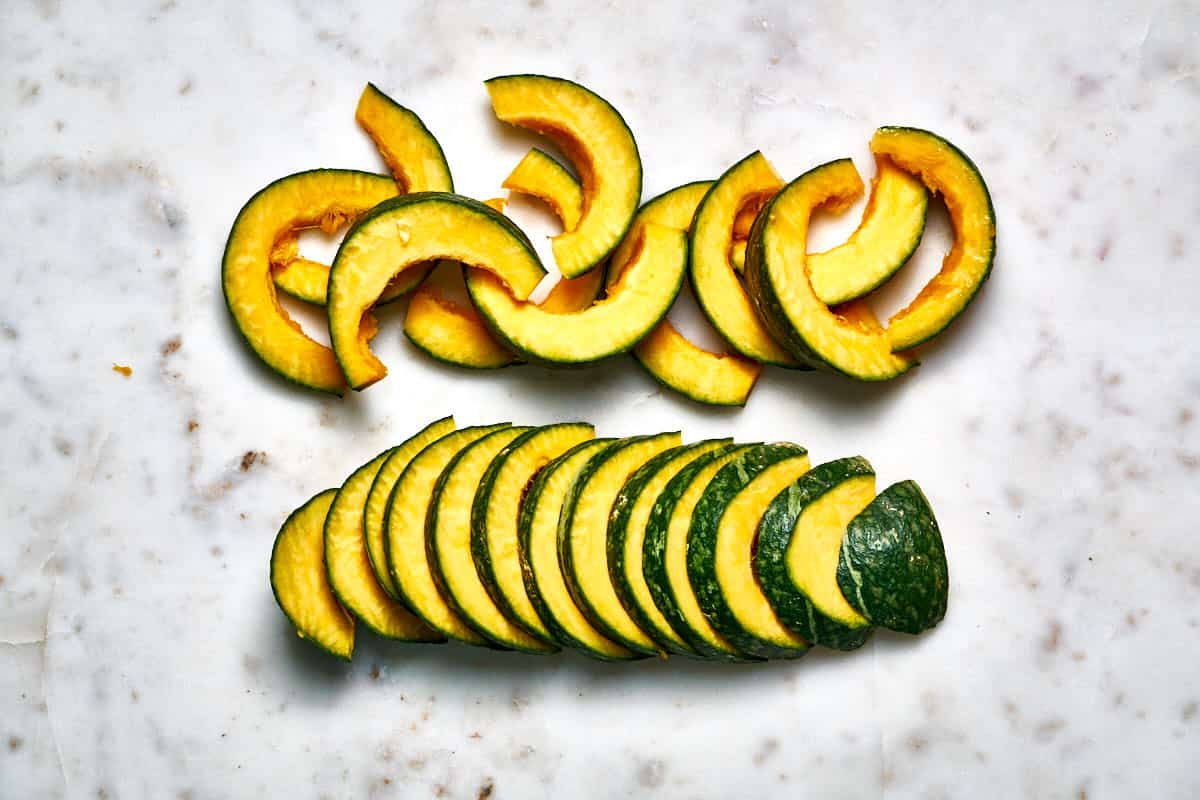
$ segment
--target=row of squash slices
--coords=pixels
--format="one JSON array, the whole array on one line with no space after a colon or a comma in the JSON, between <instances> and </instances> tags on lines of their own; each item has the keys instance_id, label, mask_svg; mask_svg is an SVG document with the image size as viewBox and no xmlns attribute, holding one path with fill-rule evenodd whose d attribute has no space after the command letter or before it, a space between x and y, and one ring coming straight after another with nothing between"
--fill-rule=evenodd
<instances>
[{"instance_id":1,"label":"row of squash slices","mask_svg":"<svg viewBox=\"0 0 1200 800\"><path fill-rule=\"evenodd\" d=\"M353 653L357 622L386 638L416 642L457 642L542 654L570 647L597 658L618 661L659 654L739 661L800 657L815 643L845 651L862 646L876 626L913 634L935 626L946 613L949 575L939 527L924 495L913 481L898 482L876 496L874 471L860 456L811 467L806 449L790 443L742 444L713 439L684 445L676 432L606 440L583 422L524 428L505 424L460 428L444 417L355 470L340 488L319 493L294 512L281 527L271 557L271 584L278 603L301 637L348 661Z\"/></svg>"},{"instance_id":2,"label":"row of squash slices","mask_svg":"<svg viewBox=\"0 0 1200 800\"><path fill-rule=\"evenodd\" d=\"M503 183L505 189L543 199L559 217L564 231L551 241L562 279L540 305L528 301L546 274L526 235L503 214L503 200L482 203L455 194L444 152L418 117L369 84L360 98L355 118L376 144L393 176L324 168L287 176L263 188L241 210L231 230L223 260L223 288L229 311L247 343L270 368L298 384L333 393L368 387L388 373L368 346L377 330L371 307L413 292L403 328L410 341L436 359L470 368L496 368L523 361L558 366L590 363L629 351L658 381L702 403L744 405L764 364L797 369L823 368L871 382L896 377L917 364L911 349L939 333L964 310L990 272L995 248L995 218L987 188L971 159L938 135L914 128L881 127L870 142L878 167L861 225L844 244L823 253L807 254L807 227L814 210L842 210L862 195L865 185L848 158L818 166L786 185L761 153L755 151L717 179L682 185L641 205L642 167L634 137L619 113L601 97L570 80L513 74L485 82L498 119L545 135L569 158L575 174L539 149L531 150ZM884 328L862 298L888 280L914 253L924 231L929 189L944 196L956 237L939 273ZM688 341L666 317L686 278L729 353L712 353ZM307 337L278 302L276 290L326 308L332 349ZM298 232L315 226L331 232L351 224L330 267L300 256ZM455 265L454 271L429 274L438 263ZM469 305L454 300L465 284Z\"/></svg>"}]
</instances>

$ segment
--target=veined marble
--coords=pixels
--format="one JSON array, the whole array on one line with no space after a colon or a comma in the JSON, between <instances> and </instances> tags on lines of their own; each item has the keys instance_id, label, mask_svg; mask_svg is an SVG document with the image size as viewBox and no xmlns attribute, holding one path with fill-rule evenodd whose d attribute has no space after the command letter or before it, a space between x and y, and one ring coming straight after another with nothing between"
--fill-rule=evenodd
<instances>
[{"instance_id":1,"label":"veined marble","mask_svg":"<svg viewBox=\"0 0 1200 800\"><path fill-rule=\"evenodd\" d=\"M1200 330L1200 8L1195 3L839 4L671 2L529 3L65 3L43 0L0 8L0 259L7 277L0 310L0 793L11 798L484 797L870 797L1189 798L1200 796L1200 365L1194 345ZM911 375L886 387L768 369L744 411L712 411L663 392L629 360L562 374L524 367L473 375L434 364L404 343L396 311L384 314L377 349L392 375L369 391L339 401L294 389L266 373L241 345L222 304L218 262L233 215L254 191L280 175L316 166L382 167L353 120L354 102L368 79L418 112L445 147L460 192L488 198L532 140L493 121L481 80L515 70L578 78L610 99L627 117L642 150L647 198L683 181L712 176L757 147L787 176L847 154L870 176L867 140L880 123L926 126L957 142L982 168L998 209L998 263L980 298ZM573 655L539 658L464 648L390 645L362 634L353 666L340 665L294 637L271 597L266 570L274 531L292 508L430 420L452 411L461 422L591 420L608 435L681 427L687 437L792 438L821 460L862 452L878 467L881 484L914 477L930 496L945 532L952 577L950 612L938 630L917 639L879 635L864 650L757 667L650 661L606 666ZM917 270L937 266L947 227L936 214ZM854 226L853 213L817 231L830 244ZM910 275L880 302L900 304L919 281Z\"/></svg>"}]
</instances>

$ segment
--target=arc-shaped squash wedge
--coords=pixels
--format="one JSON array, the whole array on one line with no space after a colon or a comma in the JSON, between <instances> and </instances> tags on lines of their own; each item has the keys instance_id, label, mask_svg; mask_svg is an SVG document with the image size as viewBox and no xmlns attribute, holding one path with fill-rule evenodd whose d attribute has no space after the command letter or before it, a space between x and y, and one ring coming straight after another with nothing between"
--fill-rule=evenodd
<instances>
[{"instance_id":1,"label":"arc-shaped squash wedge","mask_svg":"<svg viewBox=\"0 0 1200 800\"><path fill-rule=\"evenodd\" d=\"M418 193L399 197L377 206L352 227L339 248L330 273L328 309L331 342L348 384L355 389L363 389L388 374L385 366L370 352L369 337L362 329L363 316L395 275L429 261L445 258L494 273L505 288L521 301L527 298L546 273L524 234L501 214L481 203L456 195L441 193Z\"/></svg>"},{"instance_id":2,"label":"arc-shaped squash wedge","mask_svg":"<svg viewBox=\"0 0 1200 800\"><path fill-rule=\"evenodd\" d=\"M543 151L532 147L502 183L502 187L508 190L538 198L548 205L561 222L564 231L574 230L579 224L583 211L583 190L577 178L555 159Z\"/></svg>"},{"instance_id":3,"label":"arc-shaped squash wedge","mask_svg":"<svg viewBox=\"0 0 1200 800\"><path fill-rule=\"evenodd\" d=\"M863 183L849 158L823 164L800 176L777 194L758 216L749 240L746 269L747 288L760 317L795 358L866 381L879 381L894 378L915 365L915 360L904 354L893 354L888 336L862 300L831 310L817 298L810 283L806 252L808 223L815 208L843 209L863 192Z\"/></svg>"},{"instance_id":4,"label":"arc-shaped squash wedge","mask_svg":"<svg viewBox=\"0 0 1200 800\"><path fill-rule=\"evenodd\" d=\"M954 229L954 243L937 274L908 306L891 317L886 330L893 351L902 351L927 341L942 331L966 308L990 274L995 255L996 219L989 192L978 169L968 156L948 141L928 131L901 127L882 127L875 132L870 148L879 157L889 158L898 167L920 177L927 187L943 197Z\"/></svg>"},{"instance_id":5,"label":"arc-shaped squash wedge","mask_svg":"<svg viewBox=\"0 0 1200 800\"><path fill-rule=\"evenodd\" d=\"M686 269L686 238L680 231L649 224L641 234L632 261L617 281L609 286L606 298L579 312L563 314L549 313L534 304L515 299L493 275L477 270L467 276L468 291L479 312L504 343L531 361L561 365L584 364L629 351L664 317L679 291Z\"/></svg>"},{"instance_id":6,"label":"arc-shaped squash wedge","mask_svg":"<svg viewBox=\"0 0 1200 800\"><path fill-rule=\"evenodd\" d=\"M749 297L730 260L734 239L733 230L740 211L747 206L753 207L780 190L784 183L760 151L756 151L729 168L709 189L696 211L691 230L689 258L690 264L689 275L696 298L708 319L734 350L746 357L763 363L792 368L803 368L772 335L767 326L759 318Z\"/></svg>"},{"instance_id":7,"label":"arc-shaped squash wedge","mask_svg":"<svg viewBox=\"0 0 1200 800\"><path fill-rule=\"evenodd\" d=\"M597 266L621 241L638 206L641 194L642 165L634 137L622 117L607 101L580 85L565 79L536 75L509 75L489 79L486 84L495 115L502 121L535 131L548 137L570 160L581 180L583 196L582 214L578 225L553 238L552 247L558 268L565 277L575 278Z\"/></svg>"},{"instance_id":8,"label":"arc-shaped squash wedge","mask_svg":"<svg viewBox=\"0 0 1200 800\"><path fill-rule=\"evenodd\" d=\"M323 219L355 219L398 192L393 181L383 176L358 171L321 169L294 174L273 182L253 196L240 211L231 229L222 264L222 281L225 300L237 328L252 350L272 369L289 380L314 389L340 394L345 388L346 382L332 350L307 337L279 304L272 278L271 255L279 241L296 229L320 225ZM355 325L363 320L364 308Z\"/></svg>"}]
</instances>

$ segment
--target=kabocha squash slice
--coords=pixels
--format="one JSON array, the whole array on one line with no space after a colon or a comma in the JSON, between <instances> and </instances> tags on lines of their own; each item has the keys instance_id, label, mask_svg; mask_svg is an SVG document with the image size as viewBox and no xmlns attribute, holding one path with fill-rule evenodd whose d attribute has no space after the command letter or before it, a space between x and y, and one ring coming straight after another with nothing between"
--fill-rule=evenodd
<instances>
[{"instance_id":1,"label":"kabocha squash slice","mask_svg":"<svg viewBox=\"0 0 1200 800\"><path fill-rule=\"evenodd\" d=\"M522 500L532 481L546 465L576 445L594 438L593 426L583 423L561 423L531 430L514 439L495 457L480 480L471 507L471 552L480 578L499 607L528 631L546 642L554 642L552 633L530 598L522 571L519 524Z\"/></svg>"},{"instance_id":2,"label":"kabocha squash slice","mask_svg":"<svg viewBox=\"0 0 1200 800\"><path fill-rule=\"evenodd\" d=\"M859 456L821 464L785 488L771 501L758 526L757 571L763 590L781 622L800 636L821 645L846 651L863 645L872 632L871 623L848 603L836 581L839 557L847 526L875 497L875 474L869 463Z\"/></svg>"},{"instance_id":3,"label":"kabocha squash slice","mask_svg":"<svg viewBox=\"0 0 1200 800\"><path fill-rule=\"evenodd\" d=\"M915 482L903 481L887 488L850 522L842 541L837 567L837 583L848 603L873 624L896 631L915 635L935 626L943 619L947 608L949 580L945 552L939 528L929 503Z\"/></svg>"},{"instance_id":4,"label":"kabocha squash slice","mask_svg":"<svg viewBox=\"0 0 1200 800\"><path fill-rule=\"evenodd\" d=\"M607 553L610 576L619 598L625 609L644 631L668 652L693 656L698 655L675 630L656 605L643 571L643 550L647 525L653 506L666 484L686 465L697 458L730 443L725 439L704 441L671 449L658 454L636 470L625 483L614 501L607 531Z\"/></svg>"},{"instance_id":5,"label":"kabocha squash slice","mask_svg":"<svg viewBox=\"0 0 1200 800\"><path fill-rule=\"evenodd\" d=\"M368 332L362 328L362 318L392 278L406 270L429 261L446 259L494 273L505 289L521 301L527 298L546 273L524 234L504 216L484 204L456 195L441 193L420 193L401 196L376 206L350 229L340 246L331 269L327 309L332 345L347 382L353 389L362 389L385 376L388 369L370 352Z\"/></svg>"},{"instance_id":6,"label":"kabocha squash slice","mask_svg":"<svg viewBox=\"0 0 1200 800\"><path fill-rule=\"evenodd\" d=\"M495 114L501 121L532 130L548 137L570 160L582 184L582 213L579 224L552 239L552 248L559 271L567 278L576 278L600 264L623 238L641 199L642 165L634 137L620 114L605 100L586 88L565 79L536 75L509 75L493 78L485 82Z\"/></svg>"},{"instance_id":7,"label":"kabocha squash slice","mask_svg":"<svg viewBox=\"0 0 1200 800\"><path fill-rule=\"evenodd\" d=\"M580 471L591 458L614 444L612 439L594 439L578 444L550 463L535 478L523 500L518 525L522 568L529 598L558 644L576 649L601 660L620 661L643 657L607 637L594 626L577 604L570 591L559 559L558 538L559 521L565 499Z\"/></svg>"},{"instance_id":8,"label":"kabocha squash slice","mask_svg":"<svg viewBox=\"0 0 1200 800\"><path fill-rule=\"evenodd\" d=\"M908 306L891 317L886 329L893 351L902 351L925 342L942 331L966 308L990 274L995 255L996 223L991 197L980 173L972 160L951 143L931 132L914 128L884 127L877 130L871 141L872 152L920 178L930 190L943 196L954 230L954 243L937 274Z\"/></svg>"},{"instance_id":9,"label":"kabocha squash slice","mask_svg":"<svg viewBox=\"0 0 1200 800\"><path fill-rule=\"evenodd\" d=\"M477 645L489 644L453 606L437 584L427 545L427 521L436 484L443 470L462 449L491 432L509 426L505 424L471 427L448 433L425 447L407 465L394 486L388 501L384 519L385 556L389 571L402 602L434 629L451 638Z\"/></svg>"},{"instance_id":10,"label":"kabocha squash slice","mask_svg":"<svg viewBox=\"0 0 1200 800\"><path fill-rule=\"evenodd\" d=\"M371 567L379 584L392 599L401 600L387 565L384 535L384 523L388 501L396 482L412 459L427 446L455 429L455 423L452 417L445 417L430 424L409 439L391 450L378 469L365 497L362 524L362 535Z\"/></svg>"},{"instance_id":11,"label":"kabocha squash slice","mask_svg":"<svg viewBox=\"0 0 1200 800\"><path fill-rule=\"evenodd\" d=\"M532 147L502 183L502 187L508 190L538 198L551 208L561 223L564 231L570 231L578 226L583 212L583 190L578 180L560 163L542 150Z\"/></svg>"},{"instance_id":12,"label":"kabocha squash slice","mask_svg":"<svg viewBox=\"0 0 1200 800\"><path fill-rule=\"evenodd\" d=\"M706 486L691 516L686 551L688 576L701 610L712 625L741 652L763 658L794 658L804 655L811 645L782 624L763 593L754 568L755 533L762 514L777 494L809 469L809 459L804 448L791 444L767 444L747 448L721 468Z\"/></svg>"},{"instance_id":13,"label":"kabocha squash slice","mask_svg":"<svg viewBox=\"0 0 1200 800\"><path fill-rule=\"evenodd\" d=\"M732 660L744 660L754 658L737 648L712 625L702 610L688 576L687 559L687 540L694 510L709 482L724 465L751 446L730 444L705 453L687 464L668 482L654 504L646 528L643 549L643 573L656 606L678 635L685 640L692 650L703 657Z\"/></svg>"},{"instance_id":14,"label":"kabocha squash slice","mask_svg":"<svg viewBox=\"0 0 1200 800\"><path fill-rule=\"evenodd\" d=\"M817 208L843 209L863 192L863 183L849 158L823 164L804 174L780 191L758 215L748 245L746 271L747 288L760 317L795 358L865 381L882 381L901 375L917 363L911 356L893 353L889 339L863 300L831 310L814 293L809 276L806 251L808 226L811 215Z\"/></svg>"},{"instance_id":15,"label":"kabocha squash slice","mask_svg":"<svg viewBox=\"0 0 1200 800\"><path fill-rule=\"evenodd\" d=\"M341 394L347 386L332 350L307 337L279 304L272 276L271 257L279 241L297 229L320 225L323 219L354 219L398 193L394 182L386 177L360 171L320 169L294 174L278 180L256 193L240 211L232 227L222 260L222 285L226 304L240 334L263 362L286 379L317 390Z\"/></svg>"},{"instance_id":16,"label":"kabocha squash slice","mask_svg":"<svg viewBox=\"0 0 1200 800\"><path fill-rule=\"evenodd\" d=\"M559 649L526 631L517 619L510 616L496 604L477 570L470 544L470 519L472 504L481 480L490 463L505 446L530 429L510 427L491 432L461 450L447 465L435 485L426 524L426 544L435 579L444 596L461 616L469 621L472 628L502 647L532 653L545 654Z\"/></svg>"},{"instance_id":17,"label":"kabocha squash slice","mask_svg":"<svg viewBox=\"0 0 1200 800\"><path fill-rule=\"evenodd\" d=\"M553 314L531 303L518 300L491 274L475 270L467 275L467 287L474 304L489 326L505 344L530 361L558 365L574 365L590 363L630 350L664 317L679 291L686 269L686 238L681 232L660 226L648 225L639 236L631 262L617 281L609 286L606 298L576 313Z\"/></svg>"},{"instance_id":18,"label":"kabocha squash slice","mask_svg":"<svg viewBox=\"0 0 1200 800\"><path fill-rule=\"evenodd\" d=\"M325 566L330 587L342 606L367 627L385 638L419 642L444 642L445 638L428 626L387 594L380 585L372 569L363 535L363 515L368 492L383 463L395 452L396 448L390 448L354 471L337 491L324 522Z\"/></svg>"},{"instance_id":19,"label":"kabocha squash slice","mask_svg":"<svg viewBox=\"0 0 1200 800\"><path fill-rule=\"evenodd\" d=\"M634 651L650 654L663 653L663 648L636 620L626 609L619 596L608 568L608 524L616 498L625 482L633 472L658 453L678 446L681 440L678 432L625 439L592 457L577 476L565 498L560 516L558 536L559 558L569 588L578 605L595 625L608 636Z\"/></svg>"},{"instance_id":20,"label":"kabocha squash slice","mask_svg":"<svg viewBox=\"0 0 1200 800\"><path fill-rule=\"evenodd\" d=\"M730 260L735 220L743 207L757 204L762 198L773 196L784 184L761 152L754 152L731 167L708 190L696 211L691 230L689 256L689 275L696 298L708 319L734 350L746 357L767 364L792 368L803 367L781 345L759 318L749 297Z\"/></svg>"},{"instance_id":21,"label":"kabocha squash slice","mask_svg":"<svg viewBox=\"0 0 1200 800\"><path fill-rule=\"evenodd\" d=\"M333 488L313 497L290 515L278 532L271 555L270 581L273 593L282 611L295 628L298 635L339 658L350 661L354 647L355 629L354 620L338 602L328 583L324 562L323 529L327 513L336 493Z\"/></svg>"}]
</instances>

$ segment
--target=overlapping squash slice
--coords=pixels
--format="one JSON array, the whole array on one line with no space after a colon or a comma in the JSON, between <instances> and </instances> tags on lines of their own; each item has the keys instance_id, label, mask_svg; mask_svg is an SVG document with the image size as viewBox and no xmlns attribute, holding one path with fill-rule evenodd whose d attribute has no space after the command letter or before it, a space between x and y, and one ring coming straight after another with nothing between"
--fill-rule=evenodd
<instances>
[{"instance_id":1,"label":"overlapping squash slice","mask_svg":"<svg viewBox=\"0 0 1200 800\"><path fill-rule=\"evenodd\" d=\"M552 246L558 268L565 277L575 278L599 265L622 239L640 202L642 170L640 157L634 137L620 114L605 100L586 88L565 79L536 75L507 75L485 81L495 114L501 121L535 131L548 137L570 160L582 184L582 215L577 225L554 238Z\"/></svg>"},{"instance_id":2,"label":"overlapping squash slice","mask_svg":"<svg viewBox=\"0 0 1200 800\"><path fill-rule=\"evenodd\" d=\"M778 193L758 215L748 244L746 271L747 287L758 314L794 358L862 380L873 381L892 379L915 365L915 360L906 354L893 354L890 340L864 301L856 301L832 310L819 300L812 287L807 260L807 230L812 213L818 208L843 209L862 193L864 186L850 159L830 162L803 174Z\"/></svg>"},{"instance_id":3,"label":"overlapping squash slice","mask_svg":"<svg viewBox=\"0 0 1200 800\"><path fill-rule=\"evenodd\" d=\"M340 247L331 269L327 311L333 348L348 384L355 389L362 389L387 375L387 369L368 348L372 332L363 328L363 318L393 277L426 262L439 259L455 261L494 274L503 290L524 301L537 286L545 272L525 235L505 217L484 204L456 195L441 193L421 193L402 196L376 206L350 229Z\"/></svg>"}]
</instances>

